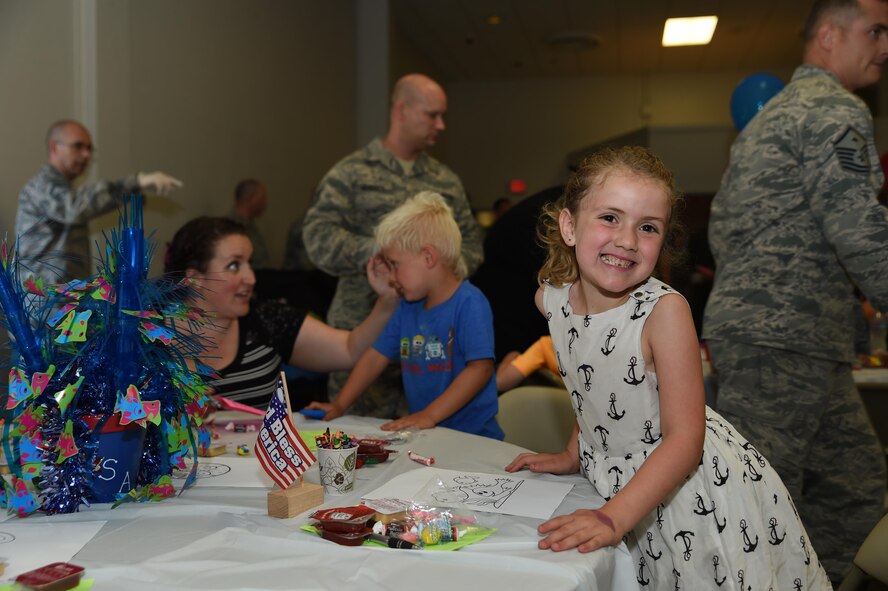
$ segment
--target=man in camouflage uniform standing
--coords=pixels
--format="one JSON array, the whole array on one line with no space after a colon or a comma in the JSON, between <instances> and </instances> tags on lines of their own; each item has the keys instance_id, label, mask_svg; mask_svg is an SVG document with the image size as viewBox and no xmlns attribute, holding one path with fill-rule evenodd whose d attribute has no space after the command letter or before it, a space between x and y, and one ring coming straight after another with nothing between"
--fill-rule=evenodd
<instances>
[{"instance_id":1,"label":"man in camouflage uniform standing","mask_svg":"<svg viewBox=\"0 0 888 591\"><path fill-rule=\"evenodd\" d=\"M480 229L472 214L465 192L459 179L450 169L424 152L434 145L445 127L443 118L447 107L447 98L442 88L433 80L421 74L408 74L395 84L391 99L389 128L385 137L379 138L335 164L319 184L313 203L306 215L303 231L308 257L323 271L339 278L326 321L336 328L352 329L369 314L375 296L366 279L365 262L376 253L374 231L380 219L420 191L433 191L442 195L453 210L463 238L462 253L470 275L480 265L483 255ZM391 418L404 408L399 368L392 366L350 409L351 414ZM329 385L331 399L337 395L348 374L340 372L331 375Z\"/></svg>"},{"instance_id":2,"label":"man in camouflage uniform standing","mask_svg":"<svg viewBox=\"0 0 888 591\"><path fill-rule=\"evenodd\" d=\"M717 409L770 460L792 494L811 541L833 582L843 578L859 545L881 515L885 489L885 458L852 379L854 284L881 309L888 309L888 220L876 197L884 180L873 138L873 120L864 102L849 91L876 83L888 54L888 3L884 0L823 0L815 2L806 24L804 60L785 89L751 120L732 146L729 165L712 205L709 237L716 264L715 283L706 308L704 330L718 378Z\"/></svg>"},{"instance_id":3,"label":"man in camouflage uniform standing","mask_svg":"<svg viewBox=\"0 0 888 591\"><path fill-rule=\"evenodd\" d=\"M175 188L183 186L181 182L161 172L139 173L115 182L100 182L76 188L72 186L73 181L84 173L89 164L94 151L90 134L82 124L72 120L60 120L51 125L46 137L48 160L35 176L28 181L20 192L16 221L16 230L18 255L25 270L48 284L86 278L95 271L89 263L89 220L115 209L126 194L148 189L162 195Z\"/></svg>"}]
</instances>

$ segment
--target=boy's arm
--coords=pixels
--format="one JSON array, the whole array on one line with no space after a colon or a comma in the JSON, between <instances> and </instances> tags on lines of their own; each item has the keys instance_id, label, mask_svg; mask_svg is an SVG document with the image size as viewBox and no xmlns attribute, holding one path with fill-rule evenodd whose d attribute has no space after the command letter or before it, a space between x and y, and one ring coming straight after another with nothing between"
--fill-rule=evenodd
<instances>
[{"instance_id":1,"label":"boy's arm","mask_svg":"<svg viewBox=\"0 0 888 591\"><path fill-rule=\"evenodd\" d=\"M305 408L310 409L320 409L326 411L325 420L331 420L343 415L353 403L357 400L367 387L377 379L389 363L389 359L371 347L361 356L336 399L330 403L312 402Z\"/></svg>"},{"instance_id":2,"label":"boy's arm","mask_svg":"<svg viewBox=\"0 0 888 591\"><path fill-rule=\"evenodd\" d=\"M380 427L385 430L402 430L410 428L431 428L452 415L467 404L471 399L481 391L493 375L494 365L493 358L468 361L465 367L439 396L423 410L394 421L385 424Z\"/></svg>"}]
</instances>

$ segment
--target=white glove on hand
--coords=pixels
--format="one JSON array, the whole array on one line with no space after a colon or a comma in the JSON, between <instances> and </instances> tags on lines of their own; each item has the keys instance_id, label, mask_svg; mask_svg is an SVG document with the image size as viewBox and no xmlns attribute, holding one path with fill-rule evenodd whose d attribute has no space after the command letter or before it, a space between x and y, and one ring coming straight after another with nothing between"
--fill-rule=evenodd
<instances>
[{"instance_id":1,"label":"white glove on hand","mask_svg":"<svg viewBox=\"0 0 888 591\"><path fill-rule=\"evenodd\" d=\"M137 181L140 187L144 190L149 190L159 195L165 195L175 189L183 186L183 182L159 171L148 173L138 173L137 177Z\"/></svg>"}]
</instances>

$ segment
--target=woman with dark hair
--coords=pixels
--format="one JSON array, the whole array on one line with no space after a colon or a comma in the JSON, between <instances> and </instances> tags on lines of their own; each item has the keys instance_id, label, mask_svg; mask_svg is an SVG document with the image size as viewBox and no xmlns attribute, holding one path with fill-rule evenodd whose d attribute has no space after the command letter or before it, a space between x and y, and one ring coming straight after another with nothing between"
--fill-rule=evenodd
<instances>
[{"instance_id":1,"label":"woman with dark hair","mask_svg":"<svg viewBox=\"0 0 888 591\"><path fill-rule=\"evenodd\" d=\"M252 245L243 225L227 218L201 217L187 222L174 236L165 257L165 272L184 275L190 279L201 301L196 304L207 311L213 322L198 335L206 347L199 360L212 368L221 377L210 381L218 394L242 403L262 408L267 405L279 374L282 361L307 370L323 372L349 369L379 334L398 304L398 295L389 285L388 270L381 258L375 257L367 263L368 279L379 297L367 320L351 331L336 329L302 312L275 301L251 302L256 279L250 264Z\"/></svg>"}]
</instances>

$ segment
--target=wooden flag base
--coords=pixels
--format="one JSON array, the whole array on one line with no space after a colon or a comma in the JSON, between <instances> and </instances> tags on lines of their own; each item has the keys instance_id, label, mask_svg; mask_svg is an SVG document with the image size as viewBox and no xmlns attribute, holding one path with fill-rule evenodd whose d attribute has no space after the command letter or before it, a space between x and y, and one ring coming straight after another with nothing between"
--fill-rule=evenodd
<instances>
[{"instance_id":1,"label":"wooden flag base","mask_svg":"<svg viewBox=\"0 0 888 591\"><path fill-rule=\"evenodd\" d=\"M223 444L213 445L208 447L204 450L199 450L198 455L201 457L213 457L225 454L227 450L227 446Z\"/></svg>"},{"instance_id":2,"label":"wooden flag base","mask_svg":"<svg viewBox=\"0 0 888 591\"><path fill-rule=\"evenodd\" d=\"M287 489L276 489L268 493L267 498L269 516L285 519L291 518L323 503L324 499L324 491L323 486L305 482L301 480L299 484L295 484Z\"/></svg>"}]
</instances>

